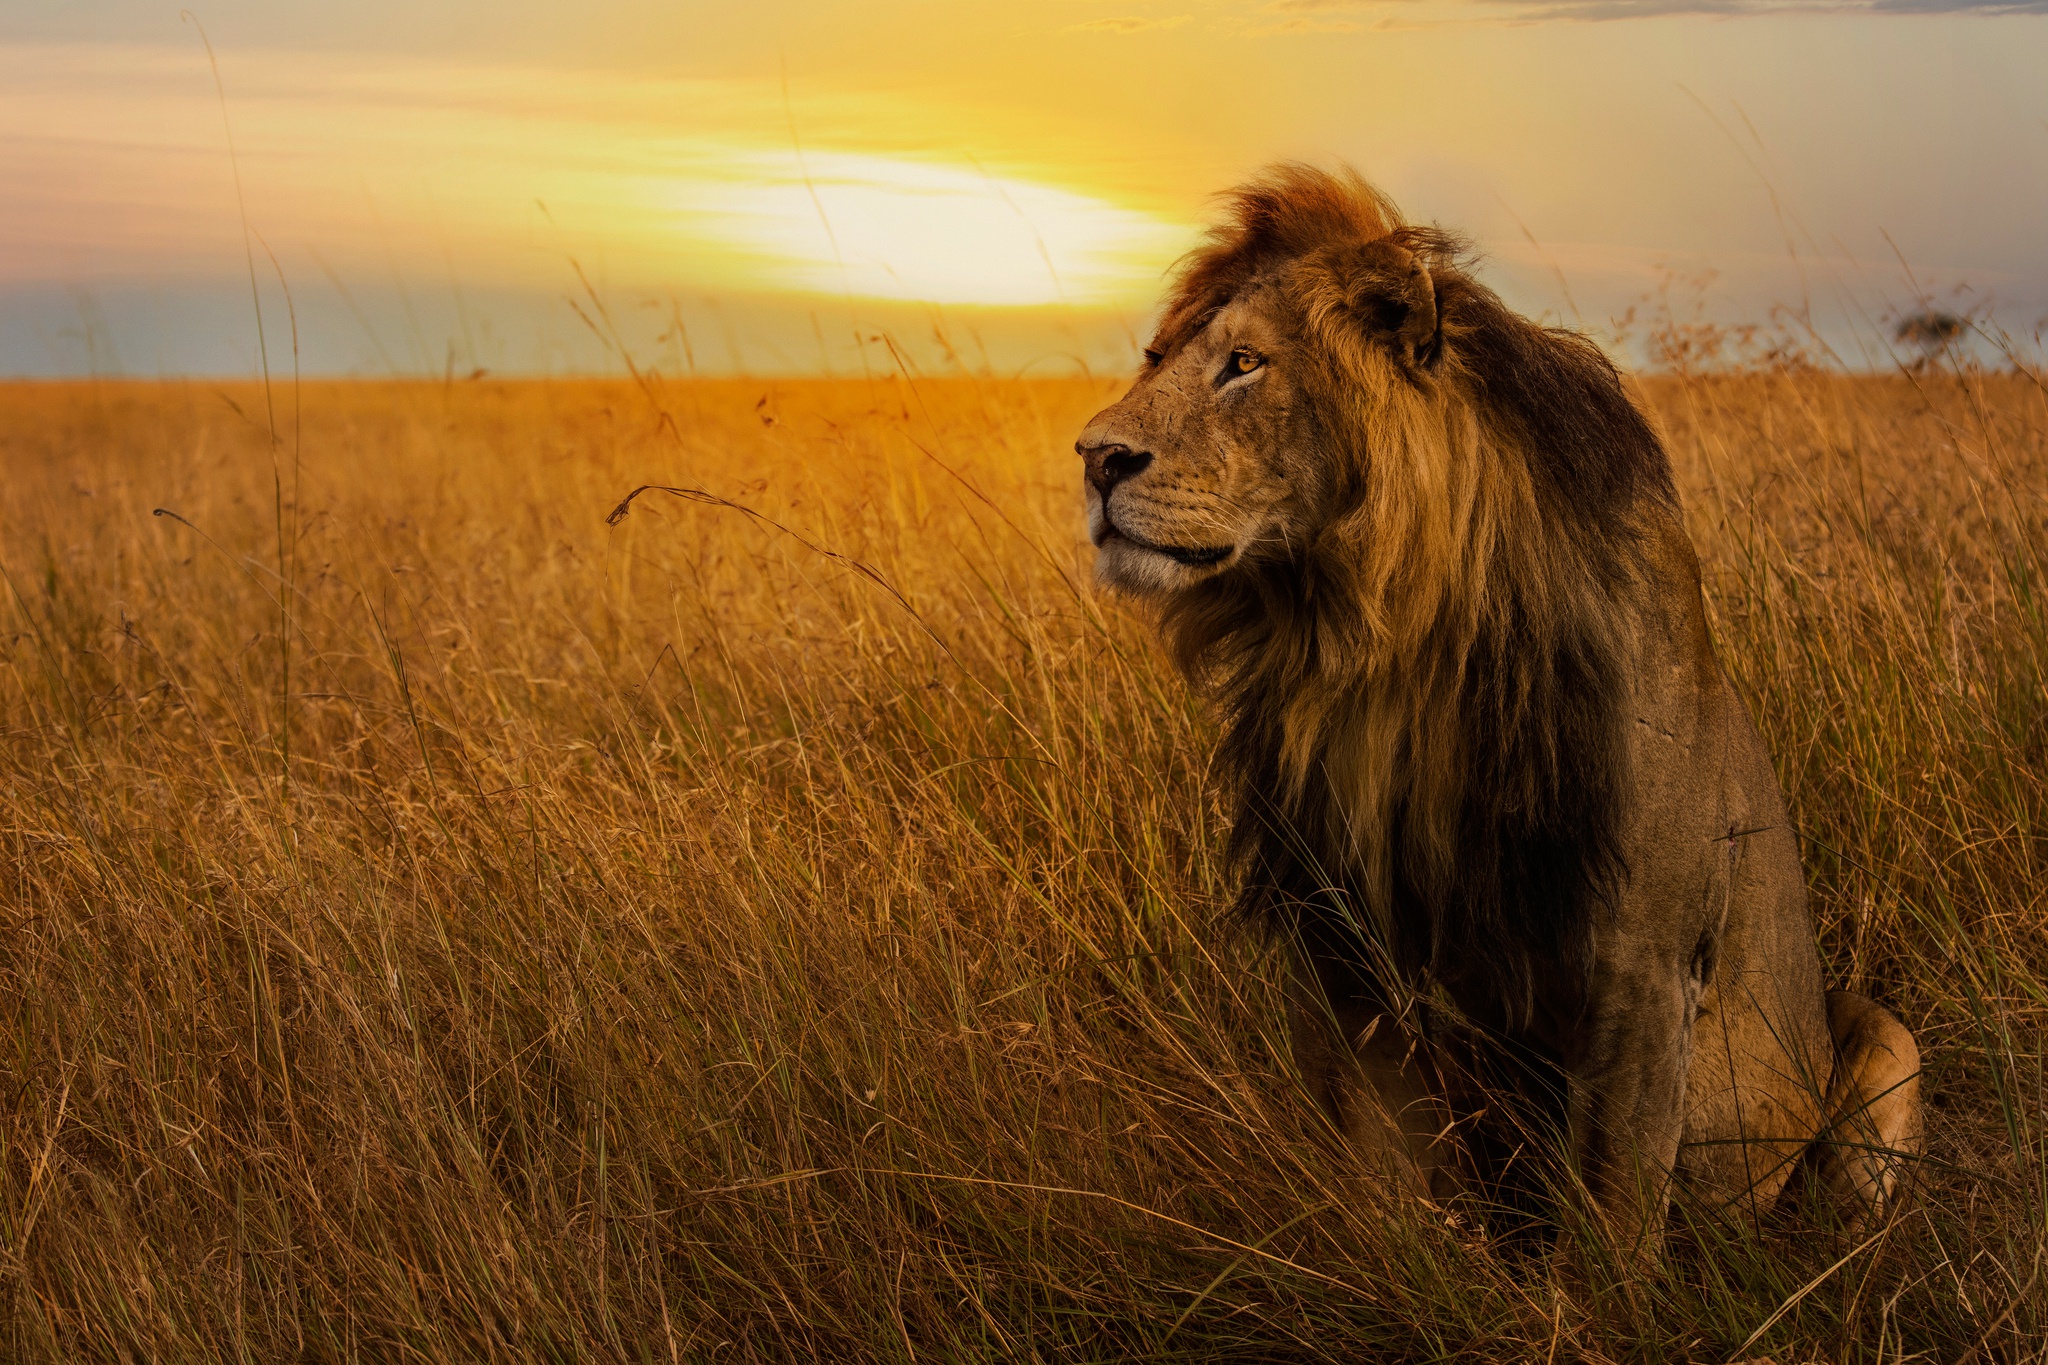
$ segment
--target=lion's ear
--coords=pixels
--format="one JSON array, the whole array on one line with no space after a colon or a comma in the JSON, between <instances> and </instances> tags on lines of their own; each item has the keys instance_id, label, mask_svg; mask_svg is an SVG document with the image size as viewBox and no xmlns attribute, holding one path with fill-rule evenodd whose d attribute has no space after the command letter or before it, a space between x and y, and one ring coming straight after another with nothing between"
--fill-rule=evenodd
<instances>
[{"instance_id":1,"label":"lion's ear","mask_svg":"<svg viewBox=\"0 0 2048 1365\"><path fill-rule=\"evenodd\" d=\"M1340 294L1342 311L1350 322L1390 348L1409 365L1425 368L1433 363L1439 350L1440 321L1434 282L1422 258L1395 242L1382 239L1334 252L1326 264L1328 283Z\"/></svg>"}]
</instances>

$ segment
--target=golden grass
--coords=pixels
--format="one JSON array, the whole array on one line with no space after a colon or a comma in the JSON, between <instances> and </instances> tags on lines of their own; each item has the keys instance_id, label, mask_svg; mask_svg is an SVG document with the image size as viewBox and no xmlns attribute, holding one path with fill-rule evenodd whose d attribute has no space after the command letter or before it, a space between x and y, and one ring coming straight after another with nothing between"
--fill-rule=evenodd
<instances>
[{"instance_id":1,"label":"golden grass","mask_svg":"<svg viewBox=\"0 0 2048 1365\"><path fill-rule=\"evenodd\" d=\"M1230 925L1207 722L1131 616L1087 592L1071 435L1110 389L1094 382L335 384L281 392L274 450L259 389L193 385L0 388L0 1007L0 1356L20 1360L1723 1359L1804 1288L1750 1352L1788 1360L2026 1359L2044 1337L2042 1039L2048 988L2042 883L2048 619L2042 561L2048 403L2031 377L1948 374L1880 380L1791 372L1656 381L1726 656L1777 757L1806 845L1823 948L1834 975L1891 1003L1921 1035L1935 1108L1918 1202L1854 1256L1791 1224L1744 1241L1702 1224L1676 1235L1666 1272L1558 1291L1542 1263L1394 1203L1336 1156L1285 1060L1274 958ZM697 488L752 511L649 492L614 531L604 514L645 482Z\"/></svg>"}]
</instances>

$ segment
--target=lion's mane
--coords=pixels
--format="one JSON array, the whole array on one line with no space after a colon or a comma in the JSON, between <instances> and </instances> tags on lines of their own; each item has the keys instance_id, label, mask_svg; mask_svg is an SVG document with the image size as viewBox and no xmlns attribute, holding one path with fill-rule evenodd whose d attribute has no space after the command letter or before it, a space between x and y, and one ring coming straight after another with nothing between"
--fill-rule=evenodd
<instances>
[{"instance_id":1,"label":"lion's mane","mask_svg":"<svg viewBox=\"0 0 2048 1365\"><path fill-rule=\"evenodd\" d=\"M1540 981L1586 979L1596 918L1627 874L1620 851L1630 785L1625 737L1627 632L1622 590L1642 575L1641 500L1677 506L1666 453L1609 362L1585 337L1523 321L1469 275L1456 238L1402 222L1390 202L1362 182L1292 165L1233 193L1226 220L1182 267L1158 344L1190 334L1257 274L1286 265L1316 375L1311 389L1325 449L1299 458L1335 459L1335 511L1285 554L1205 581L1165 605L1161 627L1180 665L1213 680L1223 705L1220 759L1238 791L1231 851L1244 879L1239 909L1275 931L1298 936L1320 962L1353 964L1358 989L1386 988L1372 964L1390 961L1404 980L1435 979L1502 1027L1530 1024ZM1375 242L1397 247L1422 264L1435 306L1435 330L1404 363L1370 336L1339 270L1319 264Z\"/></svg>"}]
</instances>

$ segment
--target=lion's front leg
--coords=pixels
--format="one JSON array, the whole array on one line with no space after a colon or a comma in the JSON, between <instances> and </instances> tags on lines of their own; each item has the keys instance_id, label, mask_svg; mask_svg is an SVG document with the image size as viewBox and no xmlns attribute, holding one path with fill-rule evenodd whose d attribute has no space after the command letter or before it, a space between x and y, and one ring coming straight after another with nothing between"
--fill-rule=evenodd
<instances>
[{"instance_id":1,"label":"lion's front leg","mask_svg":"<svg viewBox=\"0 0 2048 1365\"><path fill-rule=\"evenodd\" d=\"M1312 985L1298 980L1290 993L1289 1020L1295 1061L1312 1095L1347 1141L1384 1164L1397 1180L1422 1196L1444 1193L1437 1187L1451 1176L1450 1115L1433 1061L1420 1037L1377 1003L1357 1000L1333 1000Z\"/></svg>"},{"instance_id":2,"label":"lion's front leg","mask_svg":"<svg viewBox=\"0 0 2048 1365\"><path fill-rule=\"evenodd\" d=\"M1670 1182L1682 1135L1693 1008L1680 971L1613 973L1604 966L1573 1047L1564 1059L1569 1088L1569 1136L1574 1166L1604 1233L1624 1257L1657 1256L1667 1216Z\"/></svg>"}]
</instances>

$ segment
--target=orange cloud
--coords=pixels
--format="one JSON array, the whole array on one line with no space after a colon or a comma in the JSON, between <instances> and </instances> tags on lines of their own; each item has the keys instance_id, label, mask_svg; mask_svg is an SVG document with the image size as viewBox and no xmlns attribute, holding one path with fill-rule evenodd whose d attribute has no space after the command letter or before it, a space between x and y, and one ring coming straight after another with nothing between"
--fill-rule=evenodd
<instances>
[{"instance_id":1,"label":"orange cloud","mask_svg":"<svg viewBox=\"0 0 2048 1365\"><path fill-rule=\"evenodd\" d=\"M1093 20L1072 26L1069 31L1080 32L1094 31L1124 34L1148 30L1176 28L1190 21L1191 16L1184 15L1156 18L1134 17L1110 17Z\"/></svg>"}]
</instances>

